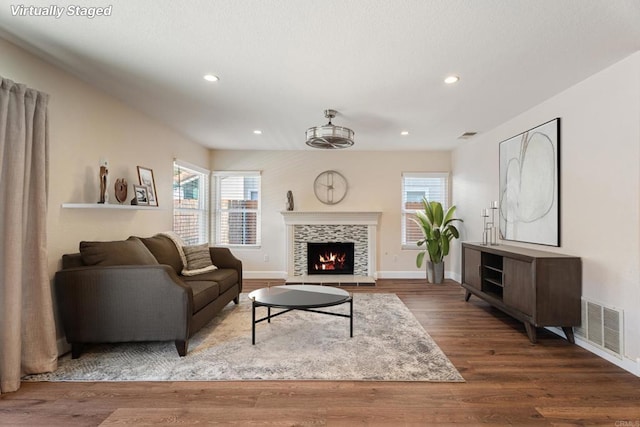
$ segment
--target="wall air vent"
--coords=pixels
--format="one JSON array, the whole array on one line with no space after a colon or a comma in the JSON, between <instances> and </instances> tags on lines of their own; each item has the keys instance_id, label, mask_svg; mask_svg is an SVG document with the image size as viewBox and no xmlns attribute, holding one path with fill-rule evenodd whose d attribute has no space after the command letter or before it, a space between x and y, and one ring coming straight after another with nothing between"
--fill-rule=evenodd
<instances>
[{"instance_id":1,"label":"wall air vent","mask_svg":"<svg viewBox=\"0 0 640 427\"><path fill-rule=\"evenodd\" d=\"M464 133L457 138L459 139L469 139L476 135L478 133L476 132L466 132Z\"/></svg>"},{"instance_id":2,"label":"wall air vent","mask_svg":"<svg viewBox=\"0 0 640 427\"><path fill-rule=\"evenodd\" d=\"M622 358L623 344L623 311L612 307L607 307L602 304L582 298L582 323L580 327L575 329L575 334L594 345L608 351L618 357Z\"/></svg>"}]
</instances>

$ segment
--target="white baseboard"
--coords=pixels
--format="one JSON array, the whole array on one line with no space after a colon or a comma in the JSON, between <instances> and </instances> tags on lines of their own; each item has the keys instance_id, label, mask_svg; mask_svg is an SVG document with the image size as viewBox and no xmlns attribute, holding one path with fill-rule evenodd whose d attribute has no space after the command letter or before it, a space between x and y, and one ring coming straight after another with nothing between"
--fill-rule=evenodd
<instances>
[{"instance_id":1,"label":"white baseboard","mask_svg":"<svg viewBox=\"0 0 640 427\"><path fill-rule=\"evenodd\" d=\"M426 271L377 271L377 278L380 279L426 279ZM460 275L454 273L449 271L445 271L445 278L454 280L460 283Z\"/></svg>"},{"instance_id":2,"label":"white baseboard","mask_svg":"<svg viewBox=\"0 0 640 427\"><path fill-rule=\"evenodd\" d=\"M377 279L426 279L426 273L423 271L416 270L412 271L379 271L375 273L373 277ZM245 271L243 273L243 277L247 279L287 279L287 272L283 271ZM445 278L454 280L460 282L461 278L460 275L449 271L445 271Z\"/></svg>"},{"instance_id":3,"label":"white baseboard","mask_svg":"<svg viewBox=\"0 0 640 427\"><path fill-rule=\"evenodd\" d=\"M423 271L378 271L373 277L377 279L426 279L426 273ZM285 279L288 277L286 272L282 271L243 271L243 277L247 279ZM445 272L445 278L450 278L448 272Z\"/></svg>"},{"instance_id":4,"label":"white baseboard","mask_svg":"<svg viewBox=\"0 0 640 427\"><path fill-rule=\"evenodd\" d=\"M426 279L426 273L423 271L378 271L373 277L377 279ZM247 279L285 279L288 277L286 272L282 271L243 271L243 277ZM451 278L449 272L445 272L445 278Z\"/></svg>"},{"instance_id":5,"label":"white baseboard","mask_svg":"<svg viewBox=\"0 0 640 427\"><path fill-rule=\"evenodd\" d=\"M627 358L618 358L582 339L578 336L575 336L575 343L579 346L621 368L633 374L638 377L640 377L640 365L632 360ZM567 338L561 328L553 327L544 327L548 330L561 337Z\"/></svg>"},{"instance_id":6,"label":"white baseboard","mask_svg":"<svg viewBox=\"0 0 640 427\"><path fill-rule=\"evenodd\" d=\"M243 273L243 278L248 279L283 279L283 280L287 278L287 273L283 271L248 271L244 270Z\"/></svg>"},{"instance_id":7,"label":"white baseboard","mask_svg":"<svg viewBox=\"0 0 640 427\"><path fill-rule=\"evenodd\" d=\"M426 273L423 271L378 271L376 275L377 279L426 279Z\"/></svg>"}]
</instances>

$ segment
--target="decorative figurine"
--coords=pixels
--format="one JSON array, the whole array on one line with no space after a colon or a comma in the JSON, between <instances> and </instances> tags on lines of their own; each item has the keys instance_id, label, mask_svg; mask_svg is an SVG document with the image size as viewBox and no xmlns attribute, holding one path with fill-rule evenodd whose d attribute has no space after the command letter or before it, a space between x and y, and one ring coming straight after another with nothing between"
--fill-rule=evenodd
<instances>
[{"instance_id":1,"label":"decorative figurine","mask_svg":"<svg viewBox=\"0 0 640 427\"><path fill-rule=\"evenodd\" d=\"M290 189L287 193L287 199L286 210L289 211L293 211L294 207L294 203L292 191Z\"/></svg>"},{"instance_id":2,"label":"decorative figurine","mask_svg":"<svg viewBox=\"0 0 640 427\"><path fill-rule=\"evenodd\" d=\"M128 186L126 179L122 178L118 179L117 178L114 187L114 192L116 200L121 204L126 201L127 198Z\"/></svg>"},{"instance_id":3,"label":"decorative figurine","mask_svg":"<svg viewBox=\"0 0 640 427\"><path fill-rule=\"evenodd\" d=\"M108 180L108 159L101 159L99 163L100 167L100 193L99 204L103 204L108 203L109 198L107 190Z\"/></svg>"}]
</instances>

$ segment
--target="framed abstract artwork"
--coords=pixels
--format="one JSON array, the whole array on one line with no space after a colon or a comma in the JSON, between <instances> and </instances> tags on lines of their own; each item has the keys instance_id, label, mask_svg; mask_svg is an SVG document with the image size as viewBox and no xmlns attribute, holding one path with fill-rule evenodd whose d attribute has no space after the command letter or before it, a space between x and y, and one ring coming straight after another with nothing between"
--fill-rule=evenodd
<instances>
[{"instance_id":1,"label":"framed abstract artwork","mask_svg":"<svg viewBox=\"0 0 640 427\"><path fill-rule=\"evenodd\" d=\"M560 200L559 196L560 182L560 118L556 118L527 131L501 142L499 146L499 190L500 194L499 223L500 235L501 239L552 246L560 246Z\"/></svg>"}]
</instances>

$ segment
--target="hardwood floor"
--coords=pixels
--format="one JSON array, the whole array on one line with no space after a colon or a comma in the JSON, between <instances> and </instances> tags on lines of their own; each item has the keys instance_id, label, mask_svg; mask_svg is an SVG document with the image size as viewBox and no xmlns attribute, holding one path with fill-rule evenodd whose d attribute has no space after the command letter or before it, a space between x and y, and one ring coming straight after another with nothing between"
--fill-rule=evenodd
<instances>
[{"instance_id":1,"label":"hardwood floor","mask_svg":"<svg viewBox=\"0 0 640 427\"><path fill-rule=\"evenodd\" d=\"M448 281L443 285L429 285L419 280L380 280L376 287L348 287L355 292L378 292L397 293L465 378L466 383L273 381L231 382L35 383L23 383L20 391L0 396L0 425L86 426L127 424L132 425L164 424L313 425L434 425L454 423L465 425L605 425L619 427L640 427L640 379L631 374L545 330L538 330L538 345L529 342L523 325L473 297L465 304L463 291L457 283ZM262 287L265 281L245 281L245 292Z\"/></svg>"}]
</instances>

